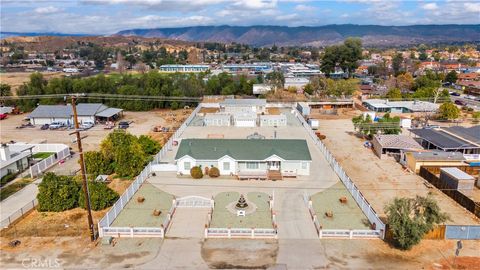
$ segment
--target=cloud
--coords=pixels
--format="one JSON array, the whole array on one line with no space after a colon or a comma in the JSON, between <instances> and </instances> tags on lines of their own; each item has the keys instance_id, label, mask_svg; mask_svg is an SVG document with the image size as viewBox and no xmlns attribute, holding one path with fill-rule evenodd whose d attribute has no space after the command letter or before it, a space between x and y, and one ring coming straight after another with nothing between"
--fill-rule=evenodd
<instances>
[{"instance_id":1,"label":"cloud","mask_svg":"<svg viewBox=\"0 0 480 270\"><path fill-rule=\"evenodd\" d=\"M267 9L276 8L277 6L277 0L237 0L233 5L241 8L254 10L261 9Z\"/></svg>"},{"instance_id":2,"label":"cloud","mask_svg":"<svg viewBox=\"0 0 480 270\"><path fill-rule=\"evenodd\" d=\"M35 9L34 10L35 13L40 14L50 14L60 12L62 9L52 6L49 6L45 7L39 7Z\"/></svg>"},{"instance_id":3,"label":"cloud","mask_svg":"<svg viewBox=\"0 0 480 270\"><path fill-rule=\"evenodd\" d=\"M437 10L439 8L437 4L435 3L427 3L423 5L422 4L422 8L425 10L431 10L429 11Z\"/></svg>"},{"instance_id":4,"label":"cloud","mask_svg":"<svg viewBox=\"0 0 480 270\"><path fill-rule=\"evenodd\" d=\"M301 4L297 5L295 7L296 12L297 11L312 11L316 9L315 7L307 5Z\"/></svg>"}]
</instances>

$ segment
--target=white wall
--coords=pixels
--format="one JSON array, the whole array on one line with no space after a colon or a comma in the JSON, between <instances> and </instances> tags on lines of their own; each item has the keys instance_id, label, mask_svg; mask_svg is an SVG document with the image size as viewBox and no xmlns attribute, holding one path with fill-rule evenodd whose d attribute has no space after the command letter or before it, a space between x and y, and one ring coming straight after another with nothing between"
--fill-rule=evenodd
<instances>
[{"instance_id":1,"label":"white wall","mask_svg":"<svg viewBox=\"0 0 480 270\"><path fill-rule=\"evenodd\" d=\"M255 127L256 125L256 119L250 119L240 120L236 119L234 125L237 127Z\"/></svg>"},{"instance_id":2,"label":"white wall","mask_svg":"<svg viewBox=\"0 0 480 270\"><path fill-rule=\"evenodd\" d=\"M53 122L60 122L67 123L68 119L70 122L70 123L74 123L73 122L72 118L32 118L30 120L33 125L39 125L50 124Z\"/></svg>"},{"instance_id":3,"label":"white wall","mask_svg":"<svg viewBox=\"0 0 480 270\"><path fill-rule=\"evenodd\" d=\"M294 173L298 175L302 175L306 176L310 175L310 168L311 162L309 161L283 161L285 162L281 162L281 169L282 173ZM306 167L302 167L302 163L306 165Z\"/></svg>"},{"instance_id":4,"label":"white wall","mask_svg":"<svg viewBox=\"0 0 480 270\"><path fill-rule=\"evenodd\" d=\"M236 174L237 169L236 162L235 160L230 157L226 156L224 157L223 157L218 161L218 165L220 172L221 175L225 175ZM224 170L224 163L227 162L230 164L230 170Z\"/></svg>"},{"instance_id":5,"label":"white wall","mask_svg":"<svg viewBox=\"0 0 480 270\"><path fill-rule=\"evenodd\" d=\"M188 156L184 156L177 161L177 173L188 174L190 174L190 169L185 170L185 162L190 162L190 168L196 166L196 160Z\"/></svg>"}]
</instances>

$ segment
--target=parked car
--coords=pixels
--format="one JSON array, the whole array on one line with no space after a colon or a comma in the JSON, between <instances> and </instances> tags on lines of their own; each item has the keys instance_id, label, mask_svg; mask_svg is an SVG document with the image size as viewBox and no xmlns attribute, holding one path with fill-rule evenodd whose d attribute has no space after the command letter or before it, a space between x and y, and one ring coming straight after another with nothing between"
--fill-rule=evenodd
<instances>
[{"instance_id":1,"label":"parked car","mask_svg":"<svg viewBox=\"0 0 480 270\"><path fill-rule=\"evenodd\" d=\"M7 118L9 116L6 114L0 114L0 120L3 120Z\"/></svg>"},{"instance_id":2,"label":"parked car","mask_svg":"<svg viewBox=\"0 0 480 270\"><path fill-rule=\"evenodd\" d=\"M42 125L40 129L43 130L48 130L49 128L49 124L45 124L43 125Z\"/></svg>"},{"instance_id":3,"label":"parked car","mask_svg":"<svg viewBox=\"0 0 480 270\"><path fill-rule=\"evenodd\" d=\"M89 129L93 127L94 125L95 124L91 121L84 121L80 126L80 128L85 129Z\"/></svg>"},{"instance_id":4,"label":"parked car","mask_svg":"<svg viewBox=\"0 0 480 270\"><path fill-rule=\"evenodd\" d=\"M125 121L121 121L120 123L119 121L118 127L121 129L125 129L129 128L129 123Z\"/></svg>"},{"instance_id":5,"label":"parked car","mask_svg":"<svg viewBox=\"0 0 480 270\"><path fill-rule=\"evenodd\" d=\"M461 100L455 100L454 102L456 105L465 106L467 105L465 101Z\"/></svg>"},{"instance_id":6,"label":"parked car","mask_svg":"<svg viewBox=\"0 0 480 270\"><path fill-rule=\"evenodd\" d=\"M450 95L453 96L460 96L460 93L456 92L452 92L454 91L450 92Z\"/></svg>"},{"instance_id":7,"label":"parked car","mask_svg":"<svg viewBox=\"0 0 480 270\"><path fill-rule=\"evenodd\" d=\"M49 129L52 130L59 129L65 126L65 124L61 122L53 122L49 125Z\"/></svg>"}]
</instances>

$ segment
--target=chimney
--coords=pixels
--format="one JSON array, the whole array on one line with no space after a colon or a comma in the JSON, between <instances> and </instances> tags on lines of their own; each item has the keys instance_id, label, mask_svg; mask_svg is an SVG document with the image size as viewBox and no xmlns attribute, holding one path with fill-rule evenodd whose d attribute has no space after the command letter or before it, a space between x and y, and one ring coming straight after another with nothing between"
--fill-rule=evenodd
<instances>
[{"instance_id":1,"label":"chimney","mask_svg":"<svg viewBox=\"0 0 480 270\"><path fill-rule=\"evenodd\" d=\"M9 148L9 146L5 144L2 144L0 148L0 160L5 161L9 160L11 158L11 154Z\"/></svg>"}]
</instances>

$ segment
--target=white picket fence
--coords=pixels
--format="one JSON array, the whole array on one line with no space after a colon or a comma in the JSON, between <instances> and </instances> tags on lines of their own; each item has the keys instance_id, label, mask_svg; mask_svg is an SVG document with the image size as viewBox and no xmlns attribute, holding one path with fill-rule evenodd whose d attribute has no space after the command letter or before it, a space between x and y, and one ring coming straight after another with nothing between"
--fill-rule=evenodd
<instances>
[{"instance_id":1,"label":"white picket fence","mask_svg":"<svg viewBox=\"0 0 480 270\"><path fill-rule=\"evenodd\" d=\"M32 151L34 153L49 152L53 152L54 154L49 156L48 158L44 159L30 167L30 174L32 178L37 176L62 160L70 156L70 150L68 146L63 144L36 144Z\"/></svg>"},{"instance_id":2,"label":"white picket fence","mask_svg":"<svg viewBox=\"0 0 480 270\"><path fill-rule=\"evenodd\" d=\"M207 198L199 196L185 196L187 197L178 198L176 201L176 207L193 208L213 208L214 206L214 200L212 199Z\"/></svg>"},{"instance_id":3,"label":"white picket fence","mask_svg":"<svg viewBox=\"0 0 480 270\"><path fill-rule=\"evenodd\" d=\"M164 237L165 232L168 228L176 206L175 200L166 218L161 227L110 227L113 222L140 187L150 175L152 172L152 166L159 163L164 158L168 151L172 149L173 143L185 130L188 125L193 119L201 107L199 105L186 120L181 126L172 136L162 148L160 152L155 155L153 159L143 170L112 207L98 223L99 237L107 236L124 237Z\"/></svg>"},{"instance_id":4,"label":"white picket fence","mask_svg":"<svg viewBox=\"0 0 480 270\"><path fill-rule=\"evenodd\" d=\"M212 228L210 227L212 215L214 210L214 201L210 212L208 215L208 219L205 230L204 234L205 238L240 238L263 239L277 239L278 235L278 226L276 222L276 216L273 211L274 199L274 194L273 192L271 198L269 201L269 207L271 215L272 221L272 228Z\"/></svg>"},{"instance_id":5,"label":"white picket fence","mask_svg":"<svg viewBox=\"0 0 480 270\"><path fill-rule=\"evenodd\" d=\"M304 196L304 200L308 208L311 217L317 232L319 238L341 238L345 239L346 238L350 239L369 238L382 238L382 230L364 230L354 229L350 230L344 229L323 229L317 217L315 210L313 209L312 202L309 196L305 192Z\"/></svg>"},{"instance_id":6,"label":"white picket fence","mask_svg":"<svg viewBox=\"0 0 480 270\"><path fill-rule=\"evenodd\" d=\"M305 120L299 111L294 107L291 108L295 111L295 115L302 124L305 129L316 145L320 150L329 164L335 172L352 196L356 202L375 229L373 231L379 231L379 237L383 239L385 235L385 225L378 216L377 214L362 194L331 153L328 149L323 143L316 135L309 125ZM341 230L335 230L340 233Z\"/></svg>"}]
</instances>

